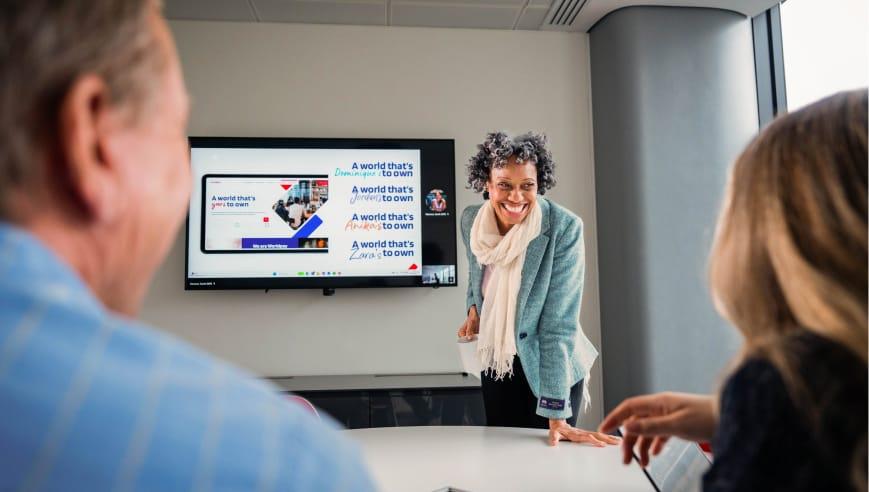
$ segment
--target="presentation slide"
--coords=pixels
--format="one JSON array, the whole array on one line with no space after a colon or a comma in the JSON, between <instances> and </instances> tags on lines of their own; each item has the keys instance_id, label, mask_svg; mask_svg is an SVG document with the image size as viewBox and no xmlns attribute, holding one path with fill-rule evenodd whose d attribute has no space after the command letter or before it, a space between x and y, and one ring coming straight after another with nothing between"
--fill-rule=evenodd
<instances>
[{"instance_id":1,"label":"presentation slide","mask_svg":"<svg viewBox=\"0 0 869 492\"><path fill-rule=\"evenodd\" d=\"M264 250L286 252L327 251L328 237L324 236L323 222L318 213L328 199L328 176L278 176L204 175L203 180L204 192L205 228L203 252L260 252Z\"/></svg>"},{"instance_id":2,"label":"presentation slide","mask_svg":"<svg viewBox=\"0 0 869 492\"><path fill-rule=\"evenodd\" d=\"M191 200L188 273L191 278L212 278L367 276L422 276L421 212L425 201L426 211L437 210L439 197L420 190L420 151L411 149L305 149L193 148L191 158L195 185Z\"/></svg>"}]
</instances>

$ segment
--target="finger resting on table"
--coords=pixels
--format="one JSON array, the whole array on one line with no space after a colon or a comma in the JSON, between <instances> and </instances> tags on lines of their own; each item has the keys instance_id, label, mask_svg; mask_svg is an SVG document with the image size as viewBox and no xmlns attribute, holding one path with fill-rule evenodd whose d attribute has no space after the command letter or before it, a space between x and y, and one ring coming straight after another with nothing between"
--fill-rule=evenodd
<instances>
[{"instance_id":1,"label":"finger resting on table","mask_svg":"<svg viewBox=\"0 0 869 492\"><path fill-rule=\"evenodd\" d=\"M621 442L621 438L611 435L603 433L596 433L596 437L601 440L608 444L612 445L616 445Z\"/></svg>"},{"instance_id":2,"label":"finger resting on table","mask_svg":"<svg viewBox=\"0 0 869 492\"><path fill-rule=\"evenodd\" d=\"M599 439L594 433L590 432L579 431L579 432L575 434L570 439L576 442L580 442L589 443L597 447L605 447L606 443Z\"/></svg>"},{"instance_id":3,"label":"finger resting on table","mask_svg":"<svg viewBox=\"0 0 869 492\"><path fill-rule=\"evenodd\" d=\"M554 429L550 429L549 432L549 439L548 441L550 446L557 446L559 440L563 437L562 435L558 430Z\"/></svg>"}]
</instances>

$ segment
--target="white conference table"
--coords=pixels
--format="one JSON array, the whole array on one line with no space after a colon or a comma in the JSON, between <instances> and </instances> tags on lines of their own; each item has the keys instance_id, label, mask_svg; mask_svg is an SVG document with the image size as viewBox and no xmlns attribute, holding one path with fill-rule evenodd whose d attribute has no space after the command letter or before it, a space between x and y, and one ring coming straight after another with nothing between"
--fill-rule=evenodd
<instances>
[{"instance_id":1,"label":"white conference table","mask_svg":"<svg viewBox=\"0 0 869 492\"><path fill-rule=\"evenodd\" d=\"M654 491L653 487L637 463L622 466L620 446L597 447L561 441L554 449L547 444L548 431L541 429L443 426L422 427L396 427L350 430L345 432L360 444L375 480L382 492L429 492L451 488L469 492L506 491L626 491Z\"/></svg>"}]
</instances>

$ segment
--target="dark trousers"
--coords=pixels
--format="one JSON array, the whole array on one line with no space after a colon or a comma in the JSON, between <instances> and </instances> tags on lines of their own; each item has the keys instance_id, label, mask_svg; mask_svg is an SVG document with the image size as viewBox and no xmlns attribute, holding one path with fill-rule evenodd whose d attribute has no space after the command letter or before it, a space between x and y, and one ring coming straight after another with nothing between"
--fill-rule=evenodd
<instances>
[{"instance_id":1,"label":"dark trousers","mask_svg":"<svg viewBox=\"0 0 869 492\"><path fill-rule=\"evenodd\" d=\"M548 429L548 419L536 414L537 401L526 379L519 357L515 355L513 363L513 376L496 381L493 377L482 374L482 389L486 418L488 426L509 427L541 428ZM583 381L580 381L570 389L570 403L573 415L566 422L575 427L581 402Z\"/></svg>"}]
</instances>

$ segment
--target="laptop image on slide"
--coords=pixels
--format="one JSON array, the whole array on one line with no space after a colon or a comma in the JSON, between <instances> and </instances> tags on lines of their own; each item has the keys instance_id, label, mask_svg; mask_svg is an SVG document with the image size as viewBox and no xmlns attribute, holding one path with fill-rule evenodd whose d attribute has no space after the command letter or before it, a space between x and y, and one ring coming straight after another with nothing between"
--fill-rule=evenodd
<instances>
[{"instance_id":1,"label":"laptop image on slide","mask_svg":"<svg viewBox=\"0 0 869 492\"><path fill-rule=\"evenodd\" d=\"M702 488L702 477L711 465L711 461L697 443L671 437L659 455L650 457L649 466L643 470L657 492L700 492ZM634 454L634 458L639 463L638 455Z\"/></svg>"}]
</instances>

